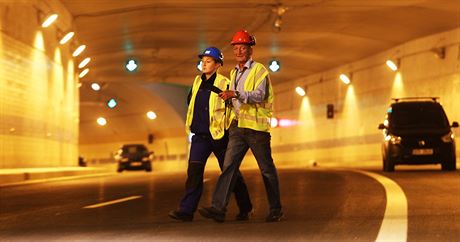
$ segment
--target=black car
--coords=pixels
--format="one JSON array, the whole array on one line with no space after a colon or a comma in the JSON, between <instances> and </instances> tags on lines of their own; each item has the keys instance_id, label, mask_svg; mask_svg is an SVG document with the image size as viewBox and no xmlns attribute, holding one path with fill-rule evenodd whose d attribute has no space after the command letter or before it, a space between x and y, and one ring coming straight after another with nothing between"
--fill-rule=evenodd
<instances>
[{"instance_id":1,"label":"black car","mask_svg":"<svg viewBox=\"0 0 460 242\"><path fill-rule=\"evenodd\" d=\"M383 166L383 170L389 172L394 171L396 164L441 164L442 170L456 170L456 156L454 135L451 129L460 126L456 121L450 124L442 106L434 96L427 98L405 98L393 99L393 102L388 109L384 123L379 124L378 128L383 130L384 140L382 146Z\"/></svg>"},{"instance_id":2,"label":"black car","mask_svg":"<svg viewBox=\"0 0 460 242\"><path fill-rule=\"evenodd\" d=\"M152 166L153 152L149 152L146 146L142 144L125 144L118 150L115 156L115 160L117 161L118 165L117 172L121 172L124 170L141 170L152 171Z\"/></svg>"}]
</instances>

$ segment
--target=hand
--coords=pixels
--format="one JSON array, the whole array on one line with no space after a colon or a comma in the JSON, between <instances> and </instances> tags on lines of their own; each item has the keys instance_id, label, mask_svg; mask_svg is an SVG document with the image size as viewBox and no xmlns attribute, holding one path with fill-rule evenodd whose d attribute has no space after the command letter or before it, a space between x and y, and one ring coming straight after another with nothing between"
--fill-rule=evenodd
<instances>
[{"instance_id":1,"label":"hand","mask_svg":"<svg viewBox=\"0 0 460 242\"><path fill-rule=\"evenodd\" d=\"M225 91L221 91L223 92L219 93L219 97L220 97L225 101L229 100L227 99L235 98L237 97L235 92L231 90L227 90Z\"/></svg>"}]
</instances>

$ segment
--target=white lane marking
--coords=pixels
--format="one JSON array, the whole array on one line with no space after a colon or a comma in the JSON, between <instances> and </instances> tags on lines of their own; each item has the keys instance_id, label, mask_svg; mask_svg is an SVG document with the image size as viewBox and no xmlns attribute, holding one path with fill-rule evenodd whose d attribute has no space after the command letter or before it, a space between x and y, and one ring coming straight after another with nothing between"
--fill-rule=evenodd
<instances>
[{"instance_id":1,"label":"white lane marking","mask_svg":"<svg viewBox=\"0 0 460 242\"><path fill-rule=\"evenodd\" d=\"M107 176L115 174L113 173L100 173L96 174L91 174L74 176L58 177L52 178L38 179L28 180L16 182L0 184L0 188L2 187L15 186L22 185L26 185L42 183L48 182L63 181L76 179L85 178L90 178L102 176Z\"/></svg>"},{"instance_id":2,"label":"white lane marking","mask_svg":"<svg viewBox=\"0 0 460 242\"><path fill-rule=\"evenodd\" d=\"M370 172L363 171L357 170L353 170L356 172L362 173L375 179L382 184L385 189L386 195L386 207L384 216L376 241L407 241L407 231L408 227L407 210L408 210L407 199L403 191L399 185L395 182L387 177Z\"/></svg>"},{"instance_id":3,"label":"white lane marking","mask_svg":"<svg viewBox=\"0 0 460 242\"><path fill-rule=\"evenodd\" d=\"M86 208L84 209L92 208L96 208L110 205L127 201L141 198L143 196L130 196L125 198L114 200L102 203L95 204L93 205L89 205L82 208Z\"/></svg>"}]
</instances>

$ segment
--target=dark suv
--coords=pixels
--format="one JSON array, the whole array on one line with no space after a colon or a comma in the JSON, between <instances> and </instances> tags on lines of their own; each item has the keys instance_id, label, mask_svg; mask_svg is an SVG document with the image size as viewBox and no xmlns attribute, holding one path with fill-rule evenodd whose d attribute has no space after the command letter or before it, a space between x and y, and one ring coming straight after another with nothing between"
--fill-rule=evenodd
<instances>
[{"instance_id":1,"label":"dark suv","mask_svg":"<svg viewBox=\"0 0 460 242\"><path fill-rule=\"evenodd\" d=\"M393 171L396 164L441 164L442 170L456 170L456 156L454 135L451 129L459 126L458 122L453 122L451 126L441 104L437 102L438 98L430 97L428 98L404 98L394 99L387 111L386 118L383 124L379 124L378 128L383 130L384 140L382 146L383 166L383 170L389 172Z\"/></svg>"},{"instance_id":2,"label":"dark suv","mask_svg":"<svg viewBox=\"0 0 460 242\"><path fill-rule=\"evenodd\" d=\"M140 170L140 169L148 171L152 171L152 166L153 152L149 152L146 146L142 144L125 144L118 150L115 156L115 160L117 161L118 165L117 172L121 172L124 170Z\"/></svg>"}]
</instances>

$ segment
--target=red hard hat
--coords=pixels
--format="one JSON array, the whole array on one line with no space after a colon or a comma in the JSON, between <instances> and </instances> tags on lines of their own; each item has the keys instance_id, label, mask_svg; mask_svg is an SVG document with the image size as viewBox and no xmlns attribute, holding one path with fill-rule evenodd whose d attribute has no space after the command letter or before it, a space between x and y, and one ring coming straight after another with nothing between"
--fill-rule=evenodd
<instances>
[{"instance_id":1,"label":"red hard hat","mask_svg":"<svg viewBox=\"0 0 460 242\"><path fill-rule=\"evenodd\" d=\"M256 44L255 37L250 35L246 30L239 30L241 31L237 31L234 35L231 42L231 45L240 44L246 44L252 46Z\"/></svg>"}]
</instances>

